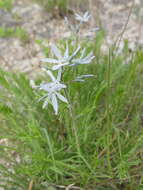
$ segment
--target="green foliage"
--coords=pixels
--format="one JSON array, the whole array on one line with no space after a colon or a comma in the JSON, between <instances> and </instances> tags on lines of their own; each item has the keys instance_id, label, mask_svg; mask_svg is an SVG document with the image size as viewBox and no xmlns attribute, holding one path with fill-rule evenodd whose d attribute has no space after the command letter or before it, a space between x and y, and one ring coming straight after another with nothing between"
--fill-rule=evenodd
<instances>
[{"instance_id":1,"label":"green foliage","mask_svg":"<svg viewBox=\"0 0 143 190\"><path fill-rule=\"evenodd\" d=\"M0 37L3 38L8 38L13 37L18 38L22 41L24 42L28 42L29 41L29 37L26 31L23 29L19 27L14 28L10 27L8 28L4 27L0 27Z\"/></svg>"},{"instance_id":2,"label":"green foliage","mask_svg":"<svg viewBox=\"0 0 143 190\"><path fill-rule=\"evenodd\" d=\"M11 8L12 10L14 0L0 0L0 9L3 9L7 11L11 11Z\"/></svg>"},{"instance_id":3,"label":"green foliage","mask_svg":"<svg viewBox=\"0 0 143 190\"><path fill-rule=\"evenodd\" d=\"M0 133L0 139L8 139L8 144L0 145L0 157L6 164L0 164L0 184L6 189L15 189L17 190L28 189L30 183L33 182L33 190L40 190L48 189L49 184L61 184L66 186L73 183L86 189L108 190L123 189L128 190L139 189L143 186L142 169L142 146L143 142L142 125L142 116L143 100L142 96L143 86L143 68L142 64L143 56L141 49L131 53L128 48L126 43L126 47L120 55L112 55L112 49L109 55L103 54L100 48L102 39L102 34L97 37L96 41L99 42L99 46L94 46L89 44L88 49L90 52L94 47L95 54L100 52L100 56L97 56L95 62L85 67L79 66L77 70L70 70L64 75L64 79L70 79L73 73L87 73L94 74L96 78L92 78L83 83L75 83L71 82L69 91L73 107L74 117L82 157L77 151L74 133L72 129L72 118L65 103L60 105L59 115L55 117L51 105L46 109L42 109L42 102L38 102L40 95L30 87L28 78L23 74L19 73L17 74L0 71L0 118L1 122ZM37 79L36 83L47 80L47 76L42 75ZM127 65L126 62L126 57L133 57Z\"/></svg>"},{"instance_id":4,"label":"green foliage","mask_svg":"<svg viewBox=\"0 0 143 190\"><path fill-rule=\"evenodd\" d=\"M44 8L53 13L59 14L61 15L65 15L67 11L68 3L69 5L69 0L34 0L37 2L41 4L41 6L42 4Z\"/></svg>"}]
</instances>

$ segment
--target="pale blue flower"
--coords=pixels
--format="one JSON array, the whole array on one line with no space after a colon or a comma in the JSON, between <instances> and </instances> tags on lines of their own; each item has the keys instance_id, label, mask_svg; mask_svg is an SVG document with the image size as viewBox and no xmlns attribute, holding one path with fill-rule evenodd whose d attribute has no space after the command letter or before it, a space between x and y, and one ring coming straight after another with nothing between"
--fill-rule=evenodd
<instances>
[{"instance_id":1,"label":"pale blue flower","mask_svg":"<svg viewBox=\"0 0 143 190\"><path fill-rule=\"evenodd\" d=\"M72 59L70 66L75 66L81 64L87 64L91 63L94 58L96 57L94 56L92 51L87 55L85 56L86 49L84 48L82 51L80 58Z\"/></svg>"},{"instance_id":2,"label":"pale blue flower","mask_svg":"<svg viewBox=\"0 0 143 190\"><path fill-rule=\"evenodd\" d=\"M98 27L94 27L96 28L93 28L89 30L85 33L84 32L83 37L85 37L89 39L90 40L91 40L95 37L95 33L99 31L101 29Z\"/></svg>"},{"instance_id":3,"label":"pale blue flower","mask_svg":"<svg viewBox=\"0 0 143 190\"><path fill-rule=\"evenodd\" d=\"M62 56L61 52L57 47L56 45L52 45L51 48L51 49L53 53L57 59L47 58L41 60L44 62L55 64L56 64L58 65L54 65L52 68L52 70L57 70L63 67L64 66L66 66L70 64L70 62L73 58L74 57L76 56L80 49L80 46L76 49L75 50L72 54L73 55L69 55L69 47L67 42L66 47L66 49L64 55Z\"/></svg>"},{"instance_id":4,"label":"pale blue flower","mask_svg":"<svg viewBox=\"0 0 143 190\"><path fill-rule=\"evenodd\" d=\"M86 12L82 15L80 15L76 13L75 14L75 19L81 22L81 23L85 23L89 21L89 19L91 16L88 11Z\"/></svg>"},{"instance_id":5,"label":"pale blue flower","mask_svg":"<svg viewBox=\"0 0 143 190\"><path fill-rule=\"evenodd\" d=\"M60 84L61 76L61 68L58 72L58 74L57 78L55 78L51 71L47 70L46 71L47 73L50 77L52 81L53 82L46 83L42 83L37 87L41 90L46 91L46 94L38 100L40 101L44 99L43 107L44 109L47 105L48 107L48 103L51 103L55 112L56 116L58 112L58 100L56 99L59 99L64 102L67 103L68 103L68 101L64 96L59 93L62 89L66 88L66 85L61 83Z\"/></svg>"},{"instance_id":6,"label":"pale blue flower","mask_svg":"<svg viewBox=\"0 0 143 190\"><path fill-rule=\"evenodd\" d=\"M52 67L52 70L56 70L60 69L65 66L75 66L81 64L88 64L92 62L92 60L96 57L93 54L93 52L91 52L87 55L84 54L86 54L86 50L85 48L82 50L80 58L73 58L77 55L81 48L80 49L80 45L72 54L73 55L69 55L69 47L67 42L66 49L63 57L61 54L61 51L58 49L56 45L52 45L52 51L57 58L58 59L48 58L42 59L43 63L44 62L55 64L57 64Z\"/></svg>"}]
</instances>

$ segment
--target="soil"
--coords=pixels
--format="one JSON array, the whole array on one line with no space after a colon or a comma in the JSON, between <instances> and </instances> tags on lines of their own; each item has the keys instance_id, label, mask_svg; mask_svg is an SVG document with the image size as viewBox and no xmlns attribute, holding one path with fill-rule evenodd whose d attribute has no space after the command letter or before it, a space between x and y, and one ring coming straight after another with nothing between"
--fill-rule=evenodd
<instances>
[{"instance_id":1,"label":"soil","mask_svg":"<svg viewBox=\"0 0 143 190\"><path fill-rule=\"evenodd\" d=\"M0 10L0 20L1 18L0 26L11 27L21 27L27 32L30 40L26 43L21 42L21 40L17 38L0 38L0 67L10 70L19 70L27 73L34 77L39 70L40 59L44 57L42 50L39 45L35 41L38 39L43 39L49 42L54 42L65 37L69 34L63 18L55 16L58 12L57 13L55 9L55 14L53 15L31 0L15 0L14 6L11 12ZM102 27L106 31L107 41L110 44L114 42L114 41L122 31L126 23L132 7L133 1L129 0L94 0L89 0L88 6L86 6L92 15L91 24L90 22L91 27L98 26ZM130 43L131 48L135 48L136 44L143 45L143 0L135 0L128 24L124 33L123 39L128 39ZM76 6L77 11L85 11L85 7L82 3L78 8ZM74 3L72 3L71 8L73 11L74 7Z\"/></svg>"}]
</instances>

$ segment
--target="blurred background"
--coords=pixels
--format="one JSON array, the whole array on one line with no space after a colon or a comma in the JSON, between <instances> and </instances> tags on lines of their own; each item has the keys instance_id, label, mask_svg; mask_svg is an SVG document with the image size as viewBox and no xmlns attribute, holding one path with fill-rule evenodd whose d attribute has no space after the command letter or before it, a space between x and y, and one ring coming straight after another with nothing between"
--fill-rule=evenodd
<instances>
[{"instance_id":1,"label":"blurred background","mask_svg":"<svg viewBox=\"0 0 143 190\"><path fill-rule=\"evenodd\" d=\"M128 40L130 49L132 49L143 44L143 0L73 0L0 0L0 67L11 70L20 70L31 74L33 70L38 71L39 64L39 60L44 57L43 51L39 42L44 41L48 43L51 42L56 42L57 40L65 38L69 36L69 31L64 22L64 17L72 18L75 12L80 13L85 13L83 12L88 11L92 14L92 18L90 22L90 27L100 27L100 29L104 31L106 41L106 45L103 46L103 50L106 49L107 44L111 44L124 32L122 40ZM120 45L122 46L122 42Z\"/></svg>"}]
</instances>

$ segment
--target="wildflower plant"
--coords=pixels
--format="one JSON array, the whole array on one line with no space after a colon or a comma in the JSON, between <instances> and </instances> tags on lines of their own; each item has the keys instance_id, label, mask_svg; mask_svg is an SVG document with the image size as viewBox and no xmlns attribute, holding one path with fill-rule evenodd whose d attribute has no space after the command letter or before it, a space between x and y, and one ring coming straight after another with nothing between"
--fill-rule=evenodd
<instances>
[{"instance_id":1,"label":"wildflower plant","mask_svg":"<svg viewBox=\"0 0 143 190\"><path fill-rule=\"evenodd\" d=\"M39 101L44 101L43 105L43 109L47 107L49 103L53 106L54 111L57 116L58 112L58 107L59 109L58 103L58 99L65 103L69 104L69 102L68 98L61 94L62 93L66 94L64 89L68 89L68 87L65 83L69 84L68 81L62 81L64 73L68 71L66 69L67 67L71 69L76 67L79 65L83 65L92 63L92 61L95 57L92 51L87 53L87 51L86 47L82 48L78 41L77 43L73 45L75 46L74 51L71 44L70 45L67 39L66 41L66 45L64 53L62 54L61 50L54 44L51 45L51 50L54 56L54 58L43 58L41 61L48 64L48 68L43 68L50 77L52 81L53 82L42 82L39 86L31 85L34 86L41 91L45 91L45 95L40 98ZM88 12L87 12L82 15L76 14L75 15L75 19L80 23L77 23L76 27L79 31L80 29L80 25L84 24L88 22L91 16ZM86 78L89 78L94 76L91 74L83 74L80 76L75 76L73 71L73 82L84 82ZM56 79L54 75L54 71L56 74L58 71L57 77ZM75 32L78 37L78 33L76 29ZM67 17L66 19L66 20L69 25ZM50 67L51 63L53 65Z\"/></svg>"},{"instance_id":2,"label":"wildflower plant","mask_svg":"<svg viewBox=\"0 0 143 190\"><path fill-rule=\"evenodd\" d=\"M69 55L69 47L67 42L67 46L63 57L61 54L61 51L58 49L56 45L52 45L51 49L56 58L57 59L50 58L46 58L41 60L43 61L50 64L54 64L55 65L51 67L51 71L44 68L43 70L49 75L52 81L53 82L44 83L43 82L38 86L34 85L30 85L40 90L42 90L46 92L46 94L38 100L40 101L44 100L43 107L44 108L48 106L48 103L51 103L54 109L56 116L58 113L58 103L57 99L58 99L66 103L68 103L67 97L65 97L59 93L61 91L66 88L67 88L66 84L63 83L62 78L62 74L63 76L65 71L66 73L66 67L70 67L71 68L80 65L90 64L94 58L93 52L88 53L88 55L85 55L86 49L84 48L81 52L80 56L77 59L77 54L78 54L81 48L80 46L75 49L71 55ZM85 78L91 77L94 75L90 74L86 74L86 75L77 76L77 77L75 80L73 77L73 81L81 81L83 82ZM53 73L56 72L57 70L58 72L57 78L56 79Z\"/></svg>"},{"instance_id":3,"label":"wildflower plant","mask_svg":"<svg viewBox=\"0 0 143 190\"><path fill-rule=\"evenodd\" d=\"M143 52L139 49L133 54L131 63L123 64L125 60L124 57L129 57L131 54L128 48L119 55L114 58L112 48L110 54L101 54L100 49L103 35L97 35L95 46L90 43L85 43L81 41L74 42L70 39L64 41L60 44L51 46L52 54L48 54L46 63L42 63L44 68L41 73L43 73L36 82L30 81L32 88L29 85L29 79L22 73L13 73L0 70L0 118L1 122L0 135L0 153L1 157L0 168L0 186L4 189L32 189L36 190L53 188L51 189L89 189L122 189L123 185L127 189L142 189L142 148L143 139L142 128L142 111L143 103L142 99L143 81L142 68ZM96 56L97 64L91 64L94 59L93 47ZM96 82L93 81L96 75ZM6 143L2 144L4 139ZM75 184L75 186L69 185L70 184Z\"/></svg>"},{"instance_id":4,"label":"wildflower plant","mask_svg":"<svg viewBox=\"0 0 143 190\"><path fill-rule=\"evenodd\" d=\"M98 27L91 28L86 31L82 34L80 33L82 26L85 26L83 25L88 24L89 21L92 16L91 15L87 10L84 14L79 14L75 13L74 16L74 17L76 24L72 24L68 19L69 18L65 17L65 23L68 27L72 33L75 38L76 43L77 42L81 39L80 38L88 40L92 40L95 36L95 33L101 29Z\"/></svg>"},{"instance_id":5,"label":"wildflower plant","mask_svg":"<svg viewBox=\"0 0 143 190\"><path fill-rule=\"evenodd\" d=\"M69 111L69 114L71 118L71 126L73 135L75 138L75 145L78 155L78 156L91 171L92 171L92 169L83 156L81 152L79 139L77 130L76 117L74 111L74 106L71 100L70 94L69 91L71 83L72 82L73 83L86 82L86 79L89 78L93 77L94 75L90 73L84 73L80 74L78 71L78 67L81 65L83 68L87 64L93 63L92 62L95 57L92 51L88 52L87 48L86 47L82 48L80 43L78 40L74 41L74 42L67 39L66 42L65 51L62 53L61 49L59 48L54 44L51 45L51 51L54 56L55 57L50 57L42 59L41 61L48 64L46 68L43 69L50 78L52 80L49 82L42 82L38 85L35 85L33 80L31 86L35 89L44 92L38 101L43 101L43 109L47 107L50 103L51 104L54 110L55 115L59 115L59 101L60 101L67 104L67 107ZM87 11L83 16L81 16L77 14L75 14L75 19L79 21L78 26L77 24L76 29L80 30L80 25L81 25L87 22L91 16ZM71 69L72 71L72 76L70 77L70 81L67 80L69 79L64 77ZM77 40L78 38L78 31L76 30L75 34L77 35ZM74 43L74 48L73 46Z\"/></svg>"}]
</instances>

